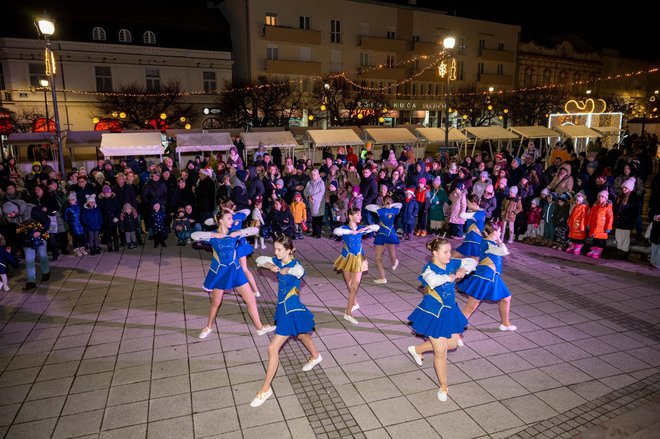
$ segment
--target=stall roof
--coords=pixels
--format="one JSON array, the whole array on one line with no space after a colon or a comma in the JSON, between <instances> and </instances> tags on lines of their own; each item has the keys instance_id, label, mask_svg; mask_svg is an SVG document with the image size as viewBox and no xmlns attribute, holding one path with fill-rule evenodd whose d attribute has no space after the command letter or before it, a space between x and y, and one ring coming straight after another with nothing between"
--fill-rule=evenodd
<instances>
[{"instance_id":1,"label":"stall roof","mask_svg":"<svg viewBox=\"0 0 660 439\"><path fill-rule=\"evenodd\" d=\"M272 131L270 132L257 132L241 133L241 137L245 145L246 149L251 149L258 148L260 142L267 148L278 147L296 147L298 145L290 131Z\"/></svg>"},{"instance_id":2,"label":"stall roof","mask_svg":"<svg viewBox=\"0 0 660 439\"><path fill-rule=\"evenodd\" d=\"M422 127L415 130L427 141L433 143L445 143L445 128L435 127L426 128ZM449 128L448 139L451 142L465 142L470 139L462 133L456 128Z\"/></svg>"},{"instance_id":3,"label":"stall roof","mask_svg":"<svg viewBox=\"0 0 660 439\"><path fill-rule=\"evenodd\" d=\"M584 125L565 125L561 126L556 126L552 128L565 137L576 138L591 138L595 137L598 138L603 136L600 133Z\"/></svg>"},{"instance_id":4,"label":"stall roof","mask_svg":"<svg viewBox=\"0 0 660 439\"><path fill-rule=\"evenodd\" d=\"M285 131L285 127L278 127L272 126L274 127L252 127L250 131L251 132L270 132Z\"/></svg>"},{"instance_id":5,"label":"stall roof","mask_svg":"<svg viewBox=\"0 0 660 439\"><path fill-rule=\"evenodd\" d=\"M205 132L201 129L167 129L165 134L169 137L175 137L178 135L188 133L200 133Z\"/></svg>"},{"instance_id":6,"label":"stall roof","mask_svg":"<svg viewBox=\"0 0 660 439\"><path fill-rule=\"evenodd\" d=\"M550 137L557 137L557 133L551 129L541 126L513 126L508 129L514 133L515 133L524 138L533 139L543 138Z\"/></svg>"},{"instance_id":7,"label":"stall roof","mask_svg":"<svg viewBox=\"0 0 660 439\"><path fill-rule=\"evenodd\" d=\"M137 133L103 133L100 150L104 155L109 157L118 156L155 155L161 155L165 152L162 143L161 132L141 132Z\"/></svg>"},{"instance_id":8,"label":"stall roof","mask_svg":"<svg viewBox=\"0 0 660 439\"><path fill-rule=\"evenodd\" d=\"M104 131L68 131L66 141L67 139L67 144L71 145L82 146L82 145L99 146L101 143L102 138L102 134L111 132L104 129Z\"/></svg>"},{"instance_id":9,"label":"stall roof","mask_svg":"<svg viewBox=\"0 0 660 439\"><path fill-rule=\"evenodd\" d=\"M412 132L405 128L365 128L364 132L367 138L377 144L410 144L418 142L417 137Z\"/></svg>"},{"instance_id":10,"label":"stall roof","mask_svg":"<svg viewBox=\"0 0 660 439\"><path fill-rule=\"evenodd\" d=\"M482 126L478 127L469 127L465 128L465 132L479 139L502 140L509 140L518 139L519 136L504 128L500 126L493 126L487 127Z\"/></svg>"},{"instance_id":11,"label":"stall roof","mask_svg":"<svg viewBox=\"0 0 660 439\"><path fill-rule=\"evenodd\" d=\"M181 133L176 136L177 147L176 148L176 152L180 153L184 152L207 151L225 151L230 149L233 145L232 139L229 133Z\"/></svg>"},{"instance_id":12,"label":"stall roof","mask_svg":"<svg viewBox=\"0 0 660 439\"><path fill-rule=\"evenodd\" d=\"M592 129L602 134L617 133L624 131L625 130L620 127L614 126L608 126L604 127L592 127Z\"/></svg>"},{"instance_id":13,"label":"stall roof","mask_svg":"<svg viewBox=\"0 0 660 439\"><path fill-rule=\"evenodd\" d=\"M7 143L13 145L19 145L40 144L51 143L55 142L55 133L51 132L38 132L36 133L11 133L9 134Z\"/></svg>"},{"instance_id":14,"label":"stall roof","mask_svg":"<svg viewBox=\"0 0 660 439\"><path fill-rule=\"evenodd\" d=\"M311 130L307 131L306 137L318 147L345 145L363 145L364 141L360 139L358 135L351 129L335 129L331 130Z\"/></svg>"}]
</instances>

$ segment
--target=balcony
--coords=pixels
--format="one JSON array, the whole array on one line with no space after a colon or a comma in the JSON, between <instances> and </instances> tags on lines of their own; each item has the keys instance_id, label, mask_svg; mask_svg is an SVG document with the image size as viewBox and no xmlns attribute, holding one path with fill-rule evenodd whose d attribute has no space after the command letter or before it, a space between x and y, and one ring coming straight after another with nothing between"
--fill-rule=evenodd
<instances>
[{"instance_id":1,"label":"balcony","mask_svg":"<svg viewBox=\"0 0 660 439\"><path fill-rule=\"evenodd\" d=\"M294 28L274 26L264 26L263 33L264 39L268 41L300 44L319 45L321 44L321 32L319 31L309 30Z\"/></svg>"},{"instance_id":2,"label":"balcony","mask_svg":"<svg viewBox=\"0 0 660 439\"><path fill-rule=\"evenodd\" d=\"M509 51L488 49L482 48L484 49L480 49L480 53L479 58L485 61L508 62L514 62L515 55L513 51Z\"/></svg>"},{"instance_id":3,"label":"balcony","mask_svg":"<svg viewBox=\"0 0 660 439\"><path fill-rule=\"evenodd\" d=\"M413 50L415 54L424 55L429 55L436 54L442 51L442 47L435 43L426 42L422 42L416 41L418 42L414 42Z\"/></svg>"},{"instance_id":4,"label":"balcony","mask_svg":"<svg viewBox=\"0 0 660 439\"><path fill-rule=\"evenodd\" d=\"M385 68L376 69L366 72L360 73L360 78L365 79L394 80L402 80L406 78L409 70L402 68L393 68L383 67Z\"/></svg>"},{"instance_id":5,"label":"balcony","mask_svg":"<svg viewBox=\"0 0 660 439\"><path fill-rule=\"evenodd\" d=\"M360 36L358 45L364 50L369 50L400 53L399 52L407 52L406 41L397 39L392 39L369 36Z\"/></svg>"},{"instance_id":6,"label":"balcony","mask_svg":"<svg viewBox=\"0 0 660 439\"><path fill-rule=\"evenodd\" d=\"M496 86L509 87L513 87L513 75L503 75L485 74L481 74L477 82L479 86L485 87Z\"/></svg>"},{"instance_id":7,"label":"balcony","mask_svg":"<svg viewBox=\"0 0 660 439\"><path fill-rule=\"evenodd\" d=\"M320 62L291 61L279 60L274 60L266 59L266 72L272 74L307 75L321 75L322 71Z\"/></svg>"}]
</instances>

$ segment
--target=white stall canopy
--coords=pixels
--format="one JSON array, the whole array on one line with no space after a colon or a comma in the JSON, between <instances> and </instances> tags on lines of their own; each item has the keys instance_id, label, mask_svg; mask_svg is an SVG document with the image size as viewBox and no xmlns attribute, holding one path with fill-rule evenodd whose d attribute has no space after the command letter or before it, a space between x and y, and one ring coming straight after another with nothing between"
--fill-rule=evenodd
<instances>
[{"instance_id":1,"label":"white stall canopy","mask_svg":"<svg viewBox=\"0 0 660 439\"><path fill-rule=\"evenodd\" d=\"M406 128L365 128L363 132L364 134L365 140L370 140L377 144L414 144L418 142L417 138L411 131Z\"/></svg>"},{"instance_id":2,"label":"white stall canopy","mask_svg":"<svg viewBox=\"0 0 660 439\"><path fill-rule=\"evenodd\" d=\"M564 137L568 138L575 139L575 151L579 151L586 150L587 144L589 143L589 139L603 137L600 133L591 128L590 128L585 125L564 125L552 127Z\"/></svg>"},{"instance_id":3,"label":"white stall canopy","mask_svg":"<svg viewBox=\"0 0 660 439\"><path fill-rule=\"evenodd\" d=\"M258 148L260 143L267 148L279 147L282 148L294 148L298 145L290 131L262 131L260 132L255 132L241 133L241 137L245 145L246 149L254 149Z\"/></svg>"},{"instance_id":4,"label":"white stall canopy","mask_svg":"<svg viewBox=\"0 0 660 439\"><path fill-rule=\"evenodd\" d=\"M134 133L106 133L102 135L101 147L100 150L106 157L127 156L156 155L162 157L164 150L162 143L162 136L160 132L136 132Z\"/></svg>"},{"instance_id":5,"label":"white stall canopy","mask_svg":"<svg viewBox=\"0 0 660 439\"><path fill-rule=\"evenodd\" d=\"M356 134L354 130L349 128L349 129L316 130L308 130L305 137L317 147L336 146L342 145L346 146L363 145L364 141Z\"/></svg>"},{"instance_id":6,"label":"white stall canopy","mask_svg":"<svg viewBox=\"0 0 660 439\"><path fill-rule=\"evenodd\" d=\"M556 132L548 128L541 126L515 126L513 127L509 127L509 130L521 136L520 142L517 155L519 156L524 148L523 144L525 139L546 139L545 146L546 146L545 150L549 152L547 138L559 137ZM543 141L541 141L540 149L543 153Z\"/></svg>"},{"instance_id":7,"label":"white stall canopy","mask_svg":"<svg viewBox=\"0 0 660 439\"><path fill-rule=\"evenodd\" d=\"M227 151L233 146L233 142L229 133L226 132L222 133L180 133L176 134L176 150L179 159L179 163L181 163L181 154L184 153L206 151Z\"/></svg>"},{"instance_id":8,"label":"white stall canopy","mask_svg":"<svg viewBox=\"0 0 660 439\"><path fill-rule=\"evenodd\" d=\"M441 127L422 127L415 130L427 144L445 144L445 128ZM467 155L467 145L469 141L469 138L456 128L450 127L448 134L448 140L449 144L459 144L458 149L460 152L461 146L464 146ZM449 147L449 145L445 145L445 147Z\"/></svg>"},{"instance_id":9,"label":"white stall canopy","mask_svg":"<svg viewBox=\"0 0 660 439\"><path fill-rule=\"evenodd\" d=\"M519 136L500 126L489 126L483 127L468 127L464 129L466 133L474 137L474 142L472 150L472 155L474 156L477 142L481 139L487 140L488 141L491 157L493 157L493 149L492 142L493 140L497 141L498 149L500 149L503 141L506 141L506 146L509 151L511 151L512 145L512 140L520 138Z\"/></svg>"}]
</instances>

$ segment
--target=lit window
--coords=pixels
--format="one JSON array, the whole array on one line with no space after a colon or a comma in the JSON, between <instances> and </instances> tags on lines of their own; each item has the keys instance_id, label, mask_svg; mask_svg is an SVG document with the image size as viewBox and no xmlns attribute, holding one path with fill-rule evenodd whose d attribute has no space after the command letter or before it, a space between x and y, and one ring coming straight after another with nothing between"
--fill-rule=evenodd
<instances>
[{"instance_id":1,"label":"lit window","mask_svg":"<svg viewBox=\"0 0 660 439\"><path fill-rule=\"evenodd\" d=\"M387 67L393 68L395 65L395 55L387 55L386 62Z\"/></svg>"},{"instance_id":2,"label":"lit window","mask_svg":"<svg viewBox=\"0 0 660 439\"><path fill-rule=\"evenodd\" d=\"M119 42L129 43L132 42L132 36L129 30L125 29L121 29L119 32Z\"/></svg>"},{"instance_id":3,"label":"lit window","mask_svg":"<svg viewBox=\"0 0 660 439\"><path fill-rule=\"evenodd\" d=\"M106 34L105 30L101 27L94 27L92 33L93 40L100 41L105 41L106 39Z\"/></svg>"},{"instance_id":4,"label":"lit window","mask_svg":"<svg viewBox=\"0 0 660 439\"><path fill-rule=\"evenodd\" d=\"M268 26L277 26L277 14L275 13L271 13L267 12L265 16L265 25Z\"/></svg>"},{"instance_id":5,"label":"lit window","mask_svg":"<svg viewBox=\"0 0 660 439\"><path fill-rule=\"evenodd\" d=\"M156 37L153 31L145 31L143 35L143 42L146 44L156 44Z\"/></svg>"}]
</instances>

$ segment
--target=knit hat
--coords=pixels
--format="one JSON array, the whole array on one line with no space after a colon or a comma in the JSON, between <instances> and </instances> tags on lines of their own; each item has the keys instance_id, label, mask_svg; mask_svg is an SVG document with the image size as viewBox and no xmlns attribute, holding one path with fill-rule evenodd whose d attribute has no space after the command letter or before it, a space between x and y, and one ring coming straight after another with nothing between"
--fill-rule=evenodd
<instances>
[{"instance_id":1,"label":"knit hat","mask_svg":"<svg viewBox=\"0 0 660 439\"><path fill-rule=\"evenodd\" d=\"M21 213L19 207L16 203L12 202L7 202L3 204L2 209L2 210L5 215L9 215L13 213L17 214Z\"/></svg>"},{"instance_id":2,"label":"knit hat","mask_svg":"<svg viewBox=\"0 0 660 439\"><path fill-rule=\"evenodd\" d=\"M103 194L108 194L112 193L112 190L110 186L106 185L104 185L102 190Z\"/></svg>"},{"instance_id":3,"label":"knit hat","mask_svg":"<svg viewBox=\"0 0 660 439\"><path fill-rule=\"evenodd\" d=\"M622 184L622 188L627 188L630 192L634 191L636 183L636 179L634 178L629 178Z\"/></svg>"},{"instance_id":4,"label":"knit hat","mask_svg":"<svg viewBox=\"0 0 660 439\"><path fill-rule=\"evenodd\" d=\"M605 197L608 199L609 199L609 192L607 190L603 190L599 192L598 193L598 197L604 196Z\"/></svg>"},{"instance_id":5,"label":"knit hat","mask_svg":"<svg viewBox=\"0 0 660 439\"><path fill-rule=\"evenodd\" d=\"M546 187L547 188L542 189L540 193L541 196L546 197L550 194L550 190Z\"/></svg>"},{"instance_id":6,"label":"knit hat","mask_svg":"<svg viewBox=\"0 0 660 439\"><path fill-rule=\"evenodd\" d=\"M455 189L459 190L463 190L464 188L464 183L460 182L457 182L455 188Z\"/></svg>"},{"instance_id":7,"label":"knit hat","mask_svg":"<svg viewBox=\"0 0 660 439\"><path fill-rule=\"evenodd\" d=\"M556 192L552 192L549 194L554 202L555 201L558 199L558 194Z\"/></svg>"},{"instance_id":8,"label":"knit hat","mask_svg":"<svg viewBox=\"0 0 660 439\"><path fill-rule=\"evenodd\" d=\"M562 201L567 202L570 198L569 194L566 192L559 196L558 200Z\"/></svg>"},{"instance_id":9,"label":"knit hat","mask_svg":"<svg viewBox=\"0 0 660 439\"><path fill-rule=\"evenodd\" d=\"M301 199L302 199L302 194L301 196L300 192L296 192L294 195L294 199L298 198Z\"/></svg>"},{"instance_id":10,"label":"knit hat","mask_svg":"<svg viewBox=\"0 0 660 439\"><path fill-rule=\"evenodd\" d=\"M200 169L199 173L202 174L207 175L205 176L211 177L212 175L212 171L210 168L206 167L205 167L201 169Z\"/></svg>"},{"instance_id":11,"label":"knit hat","mask_svg":"<svg viewBox=\"0 0 660 439\"><path fill-rule=\"evenodd\" d=\"M275 181L275 185L279 185L284 186L284 183L282 179L278 179Z\"/></svg>"},{"instance_id":12,"label":"knit hat","mask_svg":"<svg viewBox=\"0 0 660 439\"><path fill-rule=\"evenodd\" d=\"M485 179L486 179L490 176L489 175L488 171L482 171L480 174L480 178Z\"/></svg>"},{"instance_id":13,"label":"knit hat","mask_svg":"<svg viewBox=\"0 0 660 439\"><path fill-rule=\"evenodd\" d=\"M410 194L408 195L413 196L415 195L414 190L413 188L408 188L405 190L405 194L407 195Z\"/></svg>"},{"instance_id":14,"label":"knit hat","mask_svg":"<svg viewBox=\"0 0 660 439\"><path fill-rule=\"evenodd\" d=\"M75 192L70 192L67 198L68 200L72 200L77 202L77 196Z\"/></svg>"},{"instance_id":15,"label":"knit hat","mask_svg":"<svg viewBox=\"0 0 660 439\"><path fill-rule=\"evenodd\" d=\"M518 166L520 166L522 162L520 158L517 157L512 160L512 165L514 161L515 162L516 162Z\"/></svg>"},{"instance_id":16,"label":"knit hat","mask_svg":"<svg viewBox=\"0 0 660 439\"><path fill-rule=\"evenodd\" d=\"M539 198L535 198L531 200L531 204L537 206L539 206L540 203L540 199Z\"/></svg>"},{"instance_id":17,"label":"knit hat","mask_svg":"<svg viewBox=\"0 0 660 439\"><path fill-rule=\"evenodd\" d=\"M441 185L442 181L441 182L441 177L437 176L436 176L433 181L433 184Z\"/></svg>"},{"instance_id":18,"label":"knit hat","mask_svg":"<svg viewBox=\"0 0 660 439\"><path fill-rule=\"evenodd\" d=\"M484 197L487 195L485 194L490 194L491 198L493 196L494 192L494 188L492 184L488 184L485 189L484 193ZM485 197L488 198L490 197Z\"/></svg>"},{"instance_id":19,"label":"knit hat","mask_svg":"<svg viewBox=\"0 0 660 439\"><path fill-rule=\"evenodd\" d=\"M590 168L595 169L598 167L598 162L596 161L592 161L588 163L587 162L586 168Z\"/></svg>"},{"instance_id":20,"label":"knit hat","mask_svg":"<svg viewBox=\"0 0 660 439\"><path fill-rule=\"evenodd\" d=\"M96 203L96 195L94 194L87 194L86 196L85 194L86 202L89 203Z\"/></svg>"},{"instance_id":21,"label":"knit hat","mask_svg":"<svg viewBox=\"0 0 660 439\"><path fill-rule=\"evenodd\" d=\"M576 195L575 193L575 199L577 200L581 198L583 202L586 198L586 195L584 191L580 190Z\"/></svg>"},{"instance_id":22,"label":"knit hat","mask_svg":"<svg viewBox=\"0 0 660 439\"><path fill-rule=\"evenodd\" d=\"M496 155L495 153L495 161L498 162L503 160L503 155L501 153L497 153Z\"/></svg>"},{"instance_id":23,"label":"knit hat","mask_svg":"<svg viewBox=\"0 0 660 439\"><path fill-rule=\"evenodd\" d=\"M353 186L352 192L357 195L358 194L360 194L360 187L358 186Z\"/></svg>"},{"instance_id":24,"label":"knit hat","mask_svg":"<svg viewBox=\"0 0 660 439\"><path fill-rule=\"evenodd\" d=\"M424 185L425 187L427 180L426 182L426 178L420 178L418 182L419 185Z\"/></svg>"},{"instance_id":25,"label":"knit hat","mask_svg":"<svg viewBox=\"0 0 660 439\"><path fill-rule=\"evenodd\" d=\"M514 195L515 196L519 195L518 194L518 188L517 186L513 186L509 189L509 193Z\"/></svg>"}]
</instances>

